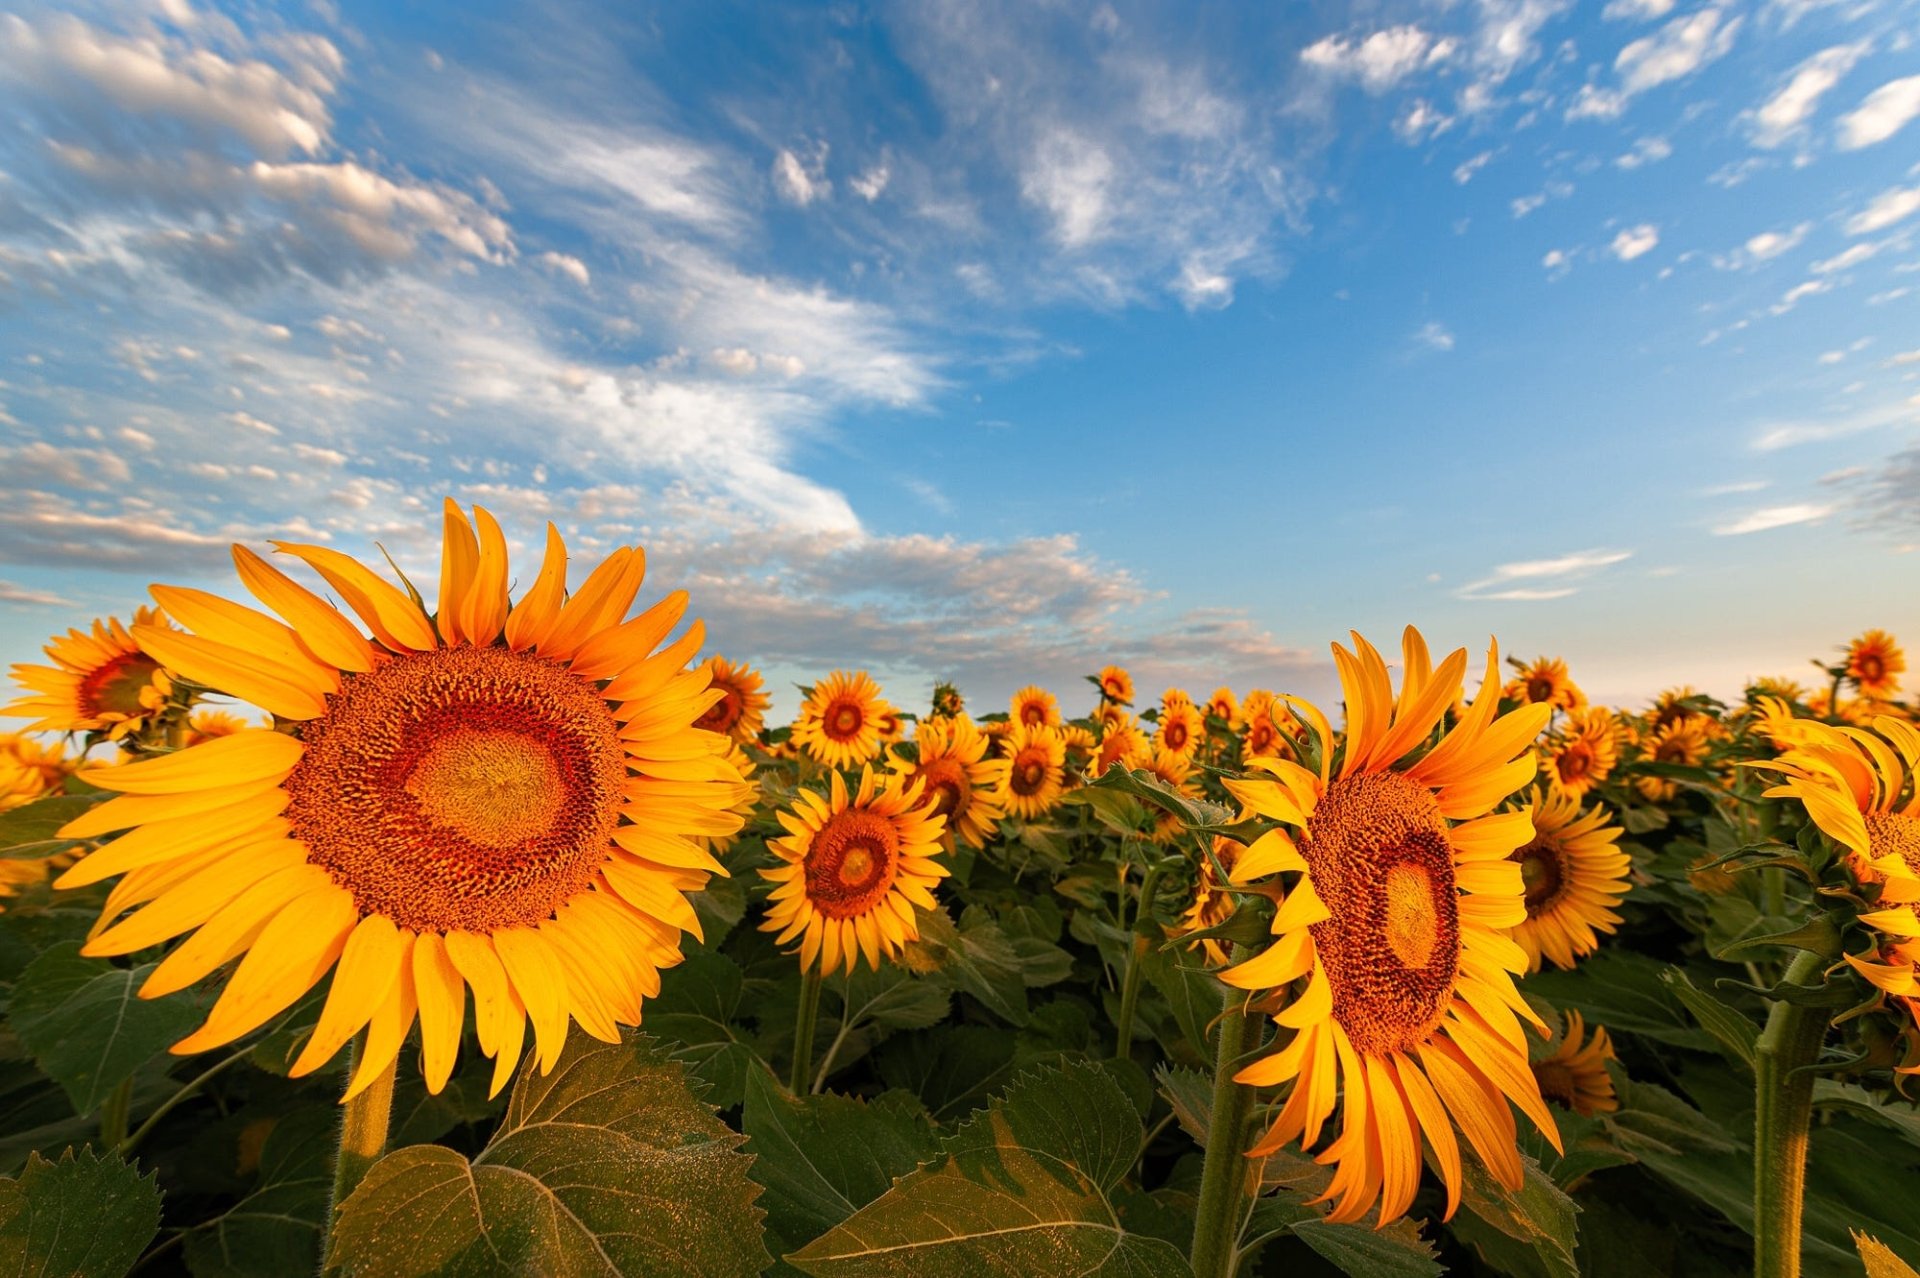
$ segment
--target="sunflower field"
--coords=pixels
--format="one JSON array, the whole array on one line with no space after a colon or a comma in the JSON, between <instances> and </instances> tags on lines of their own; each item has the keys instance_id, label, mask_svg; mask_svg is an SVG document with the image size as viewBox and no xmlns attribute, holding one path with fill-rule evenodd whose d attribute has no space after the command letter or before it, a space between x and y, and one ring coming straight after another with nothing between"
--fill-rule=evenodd
<instances>
[{"instance_id":1,"label":"sunflower field","mask_svg":"<svg viewBox=\"0 0 1920 1278\"><path fill-rule=\"evenodd\" d=\"M512 565L497 521L447 502L439 581L415 581L319 545L235 546L232 591L153 586L151 602L49 641L46 664L14 666L16 731L0 741L0 1273L28 1275L1178 1275L1906 1275L1920 1262L1920 729L1895 638L1874 630L1791 678L1759 679L1734 703L1676 687L1645 707L1591 705L1562 661L1430 647L1420 631L1332 644L1342 695L1322 706L1280 690L1149 690L1089 653L1087 682L982 705L947 683L898 703L864 671L821 672L791 725L770 723L762 675L693 619L685 592L644 598L641 548L578 564L550 526L541 563Z\"/></svg>"}]
</instances>

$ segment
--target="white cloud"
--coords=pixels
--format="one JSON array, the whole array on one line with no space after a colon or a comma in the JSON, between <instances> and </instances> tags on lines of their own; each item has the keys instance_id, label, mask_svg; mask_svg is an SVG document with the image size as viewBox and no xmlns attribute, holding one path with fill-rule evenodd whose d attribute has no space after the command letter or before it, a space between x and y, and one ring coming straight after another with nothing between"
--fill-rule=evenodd
<instances>
[{"instance_id":1,"label":"white cloud","mask_svg":"<svg viewBox=\"0 0 1920 1278\"><path fill-rule=\"evenodd\" d=\"M870 203L874 202L885 190L891 178L890 168L887 164L881 163L852 179L849 184L860 197Z\"/></svg>"},{"instance_id":2,"label":"white cloud","mask_svg":"<svg viewBox=\"0 0 1920 1278\"><path fill-rule=\"evenodd\" d=\"M1755 145L1766 148L1777 147L1796 136L1823 99L1870 49L1866 42L1830 47L1811 56L1794 69L1784 86L1752 112L1752 135Z\"/></svg>"},{"instance_id":3,"label":"white cloud","mask_svg":"<svg viewBox=\"0 0 1920 1278\"><path fill-rule=\"evenodd\" d=\"M1425 66L1445 60L1457 48L1452 40L1437 39L1418 26L1402 25L1379 30L1357 40L1344 35L1327 36L1301 51L1300 61L1334 76L1357 80L1369 93L1382 93Z\"/></svg>"},{"instance_id":4,"label":"white cloud","mask_svg":"<svg viewBox=\"0 0 1920 1278\"><path fill-rule=\"evenodd\" d=\"M1629 43L1617 55L1614 66L1621 79L1621 91L1630 98L1655 86L1685 77L1727 53L1743 20L1738 17L1723 21L1723 10L1708 7L1686 16L1673 19L1655 33Z\"/></svg>"},{"instance_id":5,"label":"white cloud","mask_svg":"<svg viewBox=\"0 0 1920 1278\"><path fill-rule=\"evenodd\" d=\"M1603 17L1610 20L1650 21L1663 17L1673 9L1676 0L1610 0L1603 11Z\"/></svg>"},{"instance_id":6,"label":"white cloud","mask_svg":"<svg viewBox=\"0 0 1920 1278\"><path fill-rule=\"evenodd\" d=\"M487 261L503 261L513 253L512 235L505 221L458 192L396 182L353 162L273 164L256 160L249 173L260 191L279 200L310 206L317 217L333 224L352 242L374 259L396 260L411 253L422 231L435 234L464 254Z\"/></svg>"},{"instance_id":7,"label":"white cloud","mask_svg":"<svg viewBox=\"0 0 1920 1278\"><path fill-rule=\"evenodd\" d=\"M1743 535L1796 525L1821 522L1835 512L1835 506L1802 503L1760 508L1732 521L1715 526L1712 532L1722 536Z\"/></svg>"},{"instance_id":8,"label":"white cloud","mask_svg":"<svg viewBox=\"0 0 1920 1278\"><path fill-rule=\"evenodd\" d=\"M1780 299L1769 308L1769 314L1776 316L1785 314L1795 308L1801 300L1831 291L1833 284L1830 279L1821 278L1807 280L1787 290Z\"/></svg>"},{"instance_id":9,"label":"white cloud","mask_svg":"<svg viewBox=\"0 0 1920 1278\"><path fill-rule=\"evenodd\" d=\"M1651 136L1638 139L1629 151L1618 156L1614 162L1617 167L1630 170L1668 159L1673 153L1673 148L1663 137Z\"/></svg>"},{"instance_id":10,"label":"white cloud","mask_svg":"<svg viewBox=\"0 0 1920 1278\"><path fill-rule=\"evenodd\" d=\"M1834 256L1813 262L1809 268L1816 274L1827 274L1848 269L1872 258L1880 251L1881 244L1868 242L1853 245Z\"/></svg>"},{"instance_id":11,"label":"white cloud","mask_svg":"<svg viewBox=\"0 0 1920 1278\"><path fill-rule=\"evenodd\" d=\"M35 441L15 447L0 446L0 470L6 474L9 490L41 484L55 484L67 487L101 491L130 480L131 472L126 461L110 451L80 447L61 447L45 441Z\"/></svg>"},{"instance_id":12,"label":"white cloud","mask_svg":"<svg viewBox=\"0 0 1920 1278\"><path fill-rule=\"evenodd\" d=\"M1494 151L1488 150L1476 154L1460 164L1453 170L1453 178L1456 183L1464 185L1471 181L1474 176L1494 158Z\"/></svg>"},{"instance_id":13,"label":"white cloud","mask_svg":"<svg viewBox=\"0 0 1920 1278\"><path fill-rule=\"evenodd\" d=\"M71 607L75 606L72 601L52 592L30 588L11 581L0 580L0 602L25 606L52 606Z\"/></svg>"},{"instance_id":14,"label":"white cloud","mask_svg":"<svg viewBox=\"0 0 1920 1278\"><path fill-rule=\"evenodd\" d=\"M1607 568L1631 558L1633 552L1602 549L1592 549L1546 559L1515 562L1496 566L1488 576L1461 587L1456 593L1457 597L1469 600L1542 601L1567 597L1577 592L1578 583Z\"/></svg>"},{"instance_id":15,"label":"white cloud","mask_svg":"<svg viewBox=\"0 0 1920 1278\"><path fill-rule=\"evenodd\" d=\"M1039 140L1021 181L1024 196L1051 215L1054 236L1063 247L1080 248L1102 238L1109 221L1109 193L1116 176L1115 163L1101 145L1069 129L1055 129Z\"/></svg>"},{"instance_id":16,"label":"white cloud","mask_svg":"<svg viewBox=\"0 0 1920 1278\"><path fill-rule=\"evenodd\" d=\"M548 251L540 254L537 260L543 266L554 273L570 279L583 288L591 287L591 275L585 263L577 257L553 251Z\"/></svg>"},{"instance_id":17,"label":"white cloud","mask_svg":"<svg viewBox=\"0 0 1920 1278\"><path fill-rule=\"evenodd\" d=\"M1556 279L1561 277L1571 270L1571 260L1566 250L1554 249L1544 255L1541 262L1542 267L1548 271L1551 277Z\"/></svg>"},{"instance_id":18,"label":"white cloud","mask_svg":"<svg viewBox=\"0 0 1920 1278\"><path fill-rule=\"evenodd\" d=\"M1610 243L1609 250L1622 262L1634 260L1655 248L1659 241L1658 229L1651 224L1642 223L1632 227L1621 229Z\"/></svg>"},{"instance_id":19,"label":"white cloud","mask_svg":"<svg viewBox=\"0 0 1920 1278\"><path fill-rule=\"evenodd\" d=\"M804 161L792 150L783 148L777 154L772 170L776 190L787 202L803 208L831 194L831 183L824 176L826 148L823 143L814 154Z\"/></svg>"},{"instance_id":20,"label":"white cloud","mask_svg":"<svg viewBox=\"0 0 1920 1278\"><path fill-rule=\"evenodd\" d=\"M1582 85L1567 109L1564 117L1571 122L1586 119L1615 119L1625 111L1626 97L1622 93L1589 83Z\"/></svg>"},{"instance_id":21,"label":"white cloud","mask_svg":"<svg viewBox=\"0 0 1920 1278\"><path fill-rule=\"evenodd\" d=\"M1727 255L1714 257L1715 264L1723 269L1736 270L1779 257L1800 245L1812 229L1812 222L1803 222L1785 230L1760 232L1751 237L1737 250Z\"/></svg>"},{"instance_id":22,"label":"white cloud","mask_svg":"<svg viewBox=\"0 0 1920 1278\"><path fill-rule=\"evenodd\" d=\"M1896 224L1920 210L1920 185L1904 188L1892 188L1879 194L1869 205L1846 222L1845 229L1848 234L1856 236L1872 233Z\"/></svg>"},{"instance_id":23,"label":"white cloud","mask_svg":"<svg viewBox=\"0 0 1920 1278\"><path fill-rule=\"evenodd\" d=\"M1920 74L1893 80L1874 90L1858 108L1838 120L1839 142L1842 149L1853 150L1880 143L1894 136L1920 114Z\"/></svg>"},{"instance_id":24,"label":"white cloud","mask_svg":"<svg viewBox=\"0 0 1920 1278\"><path fill-rule=\"evenodd\" d=\"M1416 99L1395 122L1395 130L1404 142L1413 145L1430 140L1451 128L1454 122L1452 117L1437 109L1425 99Z\"/></svg>"},{"instance_id":25,"label":"white cloud","mask_svg":"<svg viewBox=\"0 0 1920 1278\"><path fill-rule=\"evenodd\" d=\"M1418 344L1437 351L1450 351L1455 345L1455 337L1444 325L1436 321L1428 321L1414 335L1414 341Z\"/></svg>"}]
</instances>

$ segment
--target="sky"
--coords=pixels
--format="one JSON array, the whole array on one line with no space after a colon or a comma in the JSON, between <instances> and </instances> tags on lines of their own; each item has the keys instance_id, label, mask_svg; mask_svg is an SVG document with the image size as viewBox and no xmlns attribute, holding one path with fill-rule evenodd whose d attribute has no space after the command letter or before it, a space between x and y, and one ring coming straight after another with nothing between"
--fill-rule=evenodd
<instances>
[{"instance_id":1,"label":"sky","mask_svg":"<svg viewBox=\"0 0 1920 1278\"><path fill-rule=\"evenodd\" d=\"M160 2L7 7L0 38L0 661L32 660L48 634L140 603L151 580L236 592L227 544L306 539L435 577L441 499L482 503L503 522L529 582L548 519L576 550L576 578L616 544L647 547L648 595L684 586L716 652L761 666L789 712L795 683L864 665L909 709L950 678L986 710L1029 681L1091 704L1081 676L1118 661L1147 688L1331 690L1327 644L1355 628L1387 647L1411 621L1439 648L1563 655L1591 697L1629 705L1680 682L1731 696L1753 675L1798 674L1869 625L1920 635L1920 0L1636 0L1169 6L1050 3L212 5Z\"/></svg>"}]
</instances>

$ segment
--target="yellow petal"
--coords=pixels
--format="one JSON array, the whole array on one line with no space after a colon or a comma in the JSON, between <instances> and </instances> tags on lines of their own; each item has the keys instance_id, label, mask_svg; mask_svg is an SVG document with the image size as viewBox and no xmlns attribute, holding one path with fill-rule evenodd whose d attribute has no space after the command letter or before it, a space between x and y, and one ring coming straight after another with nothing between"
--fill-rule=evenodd
<instances>
[{"instance_id":1,"label":"yellow petal","mask_svg":"<svg viewBox=\"0 0 1920 1278\"><path fill-rule=\"evenodd\" d=\"M171 1051L182 1056L220 1046L256 1029L304 995L334 963L359 919L351 895L331 886L324 890L305 894L282 907L266 925L233 974L201 1029L172 1046Z\"/></svg>"}]
</instances>

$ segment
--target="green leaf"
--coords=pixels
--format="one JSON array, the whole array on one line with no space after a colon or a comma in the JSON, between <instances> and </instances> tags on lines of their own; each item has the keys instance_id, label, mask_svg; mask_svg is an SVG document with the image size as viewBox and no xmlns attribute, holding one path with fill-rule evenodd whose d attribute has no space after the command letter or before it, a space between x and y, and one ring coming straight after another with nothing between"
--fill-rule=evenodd
<instances>
[{"instance_id":1,"label":"green leaf","mask_svg":"<svg viewBox=\"0 0 1920 1278\"><path fill-rule=\"evenodd\" d=\"M1882 1097L1861 1087L1828 1079L1817 1079L1813 1086L1813 1106L1823 1109L1839 1109L1854 1113L1887 1127L1915 1145L1920 1145L1920 1113L1912 1105L1890 1104Z\"/></svg>"},{"instance_id":2,"label":"green leaf","mask_svg":"<svg viewBox=\"0 0 1920 1278\"><path fill-rule=\"evenodd\" d=\"M909 943L913 953L954 986L979 1000L998 1016L1016 1026L1027 1024L1028 1012L1020 955L988 913L975 907L966 910L958 928L943 909L919 911L919 940Z\"/></svg>"},{"instance_id":3,"label":"green leaf","mask_svg":"<svg viewBox=\"0 0 1920 1278\"><path fill-rule=\"evenodd\" d=\"M332 1151L337 1137L338 1117L327 1109L311 1107L277 1120L261 1148L257 1187L229 1209L186 1235L185 1252L195 1278L247 1278L252 1275L312 1273L319 1262L323 1227L330 1197Z\"/></svg>"},{"instance_id":4,"label":"green leaf","mask_svg":"<svg viewBox=\"0 0 1920 1278\"><path fill-rule=\"evenodd\" d=\"M91 1113L145 1062L190 1032L204 1015L204 1008L191 996L142 1001L136 993L154 967L120 968L105 960L80 957L78 945L70 942L51 947L27 967L15 985L10 1011L12 1028L45 1074L60 1084L79 1114Z\"/></svg>"},{"instance_id":5,"label":"green leaf","mask_svg":"<svg viewBox=\"0 0 1920 1278\"><path fill-rule=\"evenodd\" d=\"M47 856L79 845L79 841L59 839L58 831L69 822L84 814L113 795L102 791L91 794L50 796L0 813L0 859L30 859Z\"/></svg>"},{"instance_id":6,"label":"green leaf","mask_svg":"<svg viewBox=\"0 0 1920 1278\"><path fill-rule=\"evenodd\" d=\"M759 1273L768 1263L750 1157L737 1149L743 1141L688 1089L684 1066L646 1036L632 1035L612 1046L575 1034L551 1074L542 1076L531 1059L523 1068L498 1132L474 1160L440 1146L410 1146L384 1156L339 1209L327 1266L342 1273L393 1276L519 1273L622 1273L702 1276Z\"/></svg>"},{"instance_id":7,"label":"green leaf","mask_svg":"<svg viewBox=\"0 0 1920 1278\"><path fill-rule=\"evenodd\" d=\"M1571 971L1545 970L1528 977L1525 983L1528 994L1545 998L1557 1007L1578 1009L1589 1024L1603 1024L1614 1034L1632 1034L1688 1049L1713 1050L1714 1038L1696 1026L1661 977L1668 964L1629 950L1604 947Z\"/></svg>"},{"instance_id":8,"label":"green leaf","mask_svg":"<svg viewBox=\"0 0 1920 1278\"><path fill-rule=\"evenodd\" d=\"M1162 1065L1154 1071L1159 1093L1168 1103L1179 1125L1201 1148L1205 1148L1210 1130L1213 1080L1196 1069Z\"/></svg>"},{"instance_id":9,"label":"green leaf","mask_svg":"<svg viewBox=\"0 0 1920 1278\"><path fill-rule=\"evenodd\" d=\"M1745 1016L1719 999L1695 986L1685 972L1677 967L1668 967L1661 977L1668 988L1692 1014L1694 1019L1751 1071L1754 1067L1758 1028Z\"/></svg>"},{"instance_id":10,"label":"green leaf","mask_svg":"<svg viewBox=\"0 0 1920 1278\"><path fill-rule=\"evenodd\" d=\"M1852 1235L1866 1271L1866 1278L1920 1278L1916 1271L1884 1244L1868 1234L1855 1230Z\"/></svg>"},{"instance_id":11,"label":"green leaf","mask_svg":"<svg viewBox=\"0 0 1920 1278\"><path fill-rule=\"evenodd\" d=\"M1802 949L1831 959L1839 954L1842 947L1842 935L1840 929L1828 915L1821 914L1794 928L1773 933L1745 938L1724 946L1715 956L1722 960L1739 961L1756 949L1770 947Z\"/></svg>"},{"instance_id":12,"label":"green leaf","mask_svg":"<svg viewBox=\"0 0 1920 1278\"><path fill-rule=\"evenodd\" d=\"M745 1094L747 1076L757 1065L756 1055L741 1035L736 1015L743 987L743 973L736 963L719 953L700 952L690 955L684 963L663 973L661 995L647 1002L643 1014L646 1031L675 1046L673 1052L708 1089L706 1099L724 1109L739 1104Z\"/></svg>"},{"instance_id":13,"label":"green leaf","mask_svg":"<svg viewBox=\"0 0 1920 1278\"><path fill-rule=\"evenodd\" d=\"M1422 1237L1417 1222L1404 1218L1379 1231L1363 1224L1336 1224L1316 1219L1294 1223L1289 1231L1339 1270L1356 1278L1432 1278L1445 1272L1434 1256L1433 1246Z\"/></svg>"},{"instance_id":14,"label":"green leaf","mask_svg":"<svg viewBox=\"0 0 1920 1278\"><path fill-rule=\"evenodd\" d=\"M77 1153L69 1147L55 1163L33 1153L19 1179L0 1179L0 1257L8 1257L8 1273L23 1278L83 1276L87 1278L118 1278L130 1269L159 1228L161 1196L154 1175L144 1177L116 1154L99 1155L86 1146Z\"/></svg>"},{"instance_id":15,"label":"green leaf","mask_svg":"<svg viewBox=\"0 0 1920 1278\"><path fill-rule=\"evenodd\" d=\"M1093 1064L1073 1063L1027 1073L945 1142L947 1158L901 1179L890 1191L786 1260L804 1273L835 1276L876 1275L909 1278L965 1278L1113 1274L1173 1278L1191 1273L1178 1249L1164 1240L1129 1232L1120 1219L1112 1194L1136 1157L1142 1133L1135 1111L1110 1076Z\"/></svg>"},{"instance_id":16,"label":"green leaf","mask_svg":"<svg viewBox=\"0 0 1920 1278\"><path fill-rule=\"evenodd\" d=\"M1490 1240L1488 1260L1498 1264L1496 1257L1524 1252L1530 1269L1553 1278L1577 1278L1575 1259L1575 1217L1578 1207L1531 1158L1523 1158L1524 1180L1517 1192L1505 1189L1474 1159L1465 1160L1462 1205L1468 1213L1520 1247L1510 1249Z\"/></svg>"},{"instance_id":17,"label":"green leaf","mask_svg":"<svg viewBox=\"0 0 1920 1278\"><path fill-rule=\"evenodd\" d=\"M1201 1059L1211 1059L1207 1028L1222 1007L1222 986L1213 971L1201 964L1199 956L1152 949L1132 959L1142 965L1142 973L1147 984L1167 1002L1183 1039Z\"/></svg>"},{"instance_id":18,"label":"green leaf","mask_svg":"<svg viewBox=\"0 0 1920 1278\"><path fill-rule=\"evenodd\" d=\"M798 1097L787 1095L766 1070L756 1070L748 1079L741 1124L756 1158L753 1175L767 1190L764 1201L770 1227L781 1236L799 1241L812 1238L835 1226L890 1189L896 1178L910 1173L938 1154L933 1125L915 1099L903 1093L890 1093L872 1104L832 1094Z\"/></svg>"}]
</instances>

